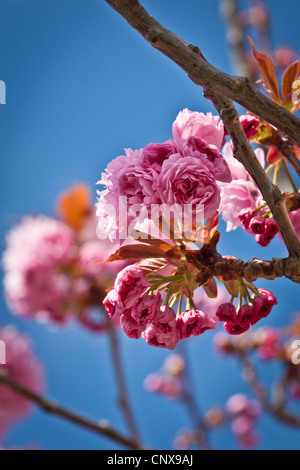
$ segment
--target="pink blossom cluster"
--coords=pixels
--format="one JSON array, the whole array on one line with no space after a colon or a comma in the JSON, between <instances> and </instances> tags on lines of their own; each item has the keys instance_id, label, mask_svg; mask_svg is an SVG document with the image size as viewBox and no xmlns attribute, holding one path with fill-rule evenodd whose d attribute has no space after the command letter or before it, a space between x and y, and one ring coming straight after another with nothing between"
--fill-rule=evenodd
<instances>
[{"instance_id":1,"label":"pink blossom cluster","mask_svg":"<svg viewBox=\"0 0 300 470\"><path fill-rule=\"evenodd\" d=\"M119 273L115 281L114 289L110 291L104 300L104 305L110 317L119 319L121 327L129 338L139 339L142 334L143 339L150 345L173 350L177 345L180 340L185 339L191 336L199 336L207 330L215 328L216 322L208 315L200 310L192 309L185 311L177 317L173 309L167 305L162 305L162 298L160 292L155 290L151 291L149 282L144 273L143 269L137 265L133 265L125 268Z\"/></svg>"},{"instance_id":2,"label":"pink blossom cluster","mask_svg":"<svg viewBox=\"0 0 300 470\"><path fill-rule=\"evenodd\" d=\"M33 353L31 344L27 337L19 334L13 326L7 326L0 329L0 340L5 344L5 365L0 365L0 374L4 374L14 381L36 393L41 393L44 386L44 377L43 368ZM4 438L3 437L12 424L26 416L31 410L32 406L30 401L23 396L11 390L7 387L0 384L0 438Z\"/></svg>"},{"instance_id":3,"label":"pink blossom cluster","mask_svg":"<svg viewBox=\"0 0 300 470\"><path fill-rule=\"evenodd\" d=\"M242 394L235 394L226 402L226 410L232 418L231 428L233 433L237 438L241 447L244 448L253 448L257 446L259 439L256 431L255 430L255 426L262 413L261 405L255 400L251 400L246 396Z\"/></svg>"},{"instance_id":4,"label":"pink blossom cluster","mask_svg":"<svg viewBox=\"0 0 300 470\"><path fill-rule=\"evenodd\" d=\"M151 393L154 393L165 396L166 398L175 399L179 399L183 396L184 390L184 383L183 383L185 367L185 361L183 357L179 354L172 354L166 358L161 372L152 373L147 376L144 381L144 386L147 391Z\"/></svg>"},{"instance_id":5,"label":"pink blossom cluster","mask_svg":"<svg viewBox=\"0 0 300 470\"><path fill-rule=\"evenodd\" d=\"M278 226L273 218L267 214L263 215L257 215L257 209L247 208L249 209L242 210L239 215L239 218L244 228L248 231L255 236L256 242L262 246L268 246L272 240L279 232Z\"/></svg>"},{"instance_id":6,"label":"pink blossom cluster","mask_svg":"<svg viewBox=\"0 0 300 470\"><path fill-rule=\"evenodd\" d=\"M253 294L251 300L251 304L247 304L241 305L237 312L235 306L231 303L226 303L221 305L217 310L216 315L220 322L224 322L224 327L227 332L232 335L239 335L249 330L250 326L255 324L262 319L267 317L270 313L274 305L278 304L276 297L269 291L265 289L258 289L257 294Z\"/></svg>"},{"instance_id":7,"label":"pink blossom cluster","mask_svg":"<svg viewBox=\"0 0 300 470\"><path fill-rule=\"evenodd\" d=\"M186 205L203 205L205 218L213 216L219 208L220 200L220 182L230 183L231 179L231 174L227 163L220 151L224 143L224 131L223 124L210 113L206 114L190 111L186 109L179 113L173 125L173 138L161 144L152 143L139 150L126 149L124 155L118 157L109 164L98 183L105 186L104 190L98 192L97 214L99 218L98 231L100 237L109 236L121 230L118 223L120 213L125 211L128 225L135 219L135 208L137 204L142 207L139 222L151 217L151 206L164 204L170 207L176 204L182 207ZM112 207L116 210L113 215L107 208ZM124 197L127 205L123 206Z\"/></svg>"},{"instance_id":8,"label":"pink blossom cluster","mask_svg":"<svg viewBox=\"0 0 300 470\"><path fill-rule=\"evenodd\" d=\"M224 145L222 153L229 166L233 180L229 183L222 183L221 194L220 212L227 225L227 231L231 231L243 226L242 222L239 216L241 212L250 211L248 212L258 209L263 203L261 194L253 180L242 164L237 161L234 157L231 143L230 142ZM262 149L257 149L255 153L263 168L265 164L265 157Z\"/></svg>"},{"instance_id":9,"label":"pink blossom cluster","mask_svg":"<svg viewBox=\"0 0 300 470\"><path fill-rule=\"evenodd\" d=\"M98 264L106 259L107 255L113 248L112 242L98 240L95 234L96 230L95 219L93 219L94 234L87 225L82 232L78 233L62 221L41 215L41 216L26 216L7 234L7 245L3 255L5 297L9 306L14 313L29 318L36 318L41 321L53 322L57 324L63 324L75 317L85 326L100 331L105 327L103 320L105 316L99 321L94 321L93 310L105 296L105 290L112 281L120 268L124 267L124 262L108 265Z\"/></svg>"}]
</instances>

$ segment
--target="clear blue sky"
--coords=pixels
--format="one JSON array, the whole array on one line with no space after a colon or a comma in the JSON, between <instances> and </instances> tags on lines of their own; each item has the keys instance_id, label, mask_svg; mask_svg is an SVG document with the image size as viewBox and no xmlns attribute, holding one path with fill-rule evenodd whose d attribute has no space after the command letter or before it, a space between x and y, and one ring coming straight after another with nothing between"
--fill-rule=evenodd
<instances>
[{"instance_id":1,"label":"clear blue sky","mask_svg":"<svg viewBox=\"0 0 300 470\"><path fill-rule=\"evenodd\" d=\"M151 142L162 142L171 137L171 125L178 112L184 108L206 112L213 109L202 97L202 90L191 83L182 70L147 44L125 21L102 0L0 0L0 78L7 84L7 104L0 107L1 198L0 240L3 249L5 232L22 214L39 213L53 214L54 201L58 193L78 181L84 181L93 187L107 163L126 147L139 148ZM111 375L107 339L84 332L75 326L53 332L42 326L12 317L1 295L0 325L12 322L35 339L37 352L47 368L47 394L60 402L91 416L108 419L123 427L116 405L115 385ZM123 358L129 377L134 406L145 443L155 448L168 449L177 430L188 425L186 415L179 405L143 392L142 382L146 375L160 368L167 352L149 347L142 341L128 340L122 335ZM230 72L223 25L219 18L217 1L145 0L142 4L160 21L190 43L198 44L209 61L225 71ZM235 361L225 361L215 354L211 345L212 333L189 342L197 385L197 392L203 408L222 403L233 393L248 391L241 379ZM8 445L24 445L36 443L46 449L115 449L114 444L36 411L31 417L14 428L4 443ZM298 33L300 7L298 0L290 0L284 4L278 0L269 2L273 12L273 41L276 46L286 42L299 51ZM226 234L222 223L223 235L220 248L222 252L246 259L250 256L285 256L283 244L276 240L264 251L248 236L239 231L233 234ZM261 421L262 449L298 449L300 433L283 427L267 416ZM272 283L280 303L266 324L279 326L286 323L299 306L299 288L286 280ZM213 444L220 449L235 449L235 442L225 426L212 437ZM270 366L262 371L267 381L278 371ZM260 282L260 286L270 287L270 283Z\"/></svg>"}]
</instances>

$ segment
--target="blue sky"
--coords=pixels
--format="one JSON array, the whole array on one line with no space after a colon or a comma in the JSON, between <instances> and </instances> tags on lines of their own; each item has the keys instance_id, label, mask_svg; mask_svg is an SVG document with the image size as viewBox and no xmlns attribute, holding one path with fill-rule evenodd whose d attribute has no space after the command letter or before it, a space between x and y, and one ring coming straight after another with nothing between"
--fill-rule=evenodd
<instances>
[{"instance_id":1,"label":"blue sky","mask_svg":"<svg viewBox=\"0 0 300 470\"><path fill-rule=\"evenodd\" d=\"M157 51L153 50L125 21L102 0L0 0L0 79L5 81L7 88L7 104L0 107L0 152L1 156L0 213L0 241L3 250L5 233L21 215L42 213L53 215L56 194L81 180L91 186L96 197L95 184L109 160L122 153L124 147L139 148L151 142L162 142L171 137L171 126L179 111L184 108L206 112L214 110L202 96L202 90L191 82L183 71ZM45 365L47 372L47 394L62 403L95 418L105 418L125 429L117 409L115 384L110 372L111 367L107 339L84 332L75 326L53 332L43 326L16 318L9 312L1 295L0 324L13 323L34 338L37 353ZM146 375L160 368L167 352L148 347L143 341L128 340L121 335L124 363L128 374L132 398L144 441L154 448L168 449L177 430L188 425L188 419L179 405L148 394L143 390L142 382ZM217 0L208 2L173 0L149 0L141 3L162 23L190 43L199 45L207 59L219 68L230 73L224 26L219 17ZM197 393L203 408L224 402L231 394L248 390L241 380L237 364L233 360L223 361L211 347L212 333L190 342L189 347L196 379ZM115 444L35 411L31 417L14 428L5 439L5 445L37 444L46 449L115 449ZM289 44L299 51L298 26L300 8L298 0L289 0L287 8L278 0L272 0L273 23L272 38L274 45ZM239 231L227 235L222 224L221 252L245 259L254 256L264 257L285 256L286 251L280 241L275 241L266 249L260 248L253 239ZM263 449L298 449L300 433L283 427L271 418L265 416L260 427ZM286 324L298 308L298 287L284 279L272 283L280 304L266 323L276 326ZM213 444L220 449L235 449L235 442L226 427L211 436ZM279 372L271 366L262 371L268 382ZM272 287L269 282L259 282L260 287Z\"/></svg>"}]
</instances>

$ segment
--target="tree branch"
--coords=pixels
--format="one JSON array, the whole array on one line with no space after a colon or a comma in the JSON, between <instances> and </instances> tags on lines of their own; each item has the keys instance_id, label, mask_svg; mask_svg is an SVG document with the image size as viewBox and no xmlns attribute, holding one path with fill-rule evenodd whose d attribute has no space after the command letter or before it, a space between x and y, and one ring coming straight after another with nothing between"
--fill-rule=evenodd
<instances>
[{"instance_id":1,"label":"tree branch","mask_svg":"<svg viewBox=\"0 0 300 470\"><path fill-rule=\"evenodd\" d=\"M34 403L44 411L57 416L95 433L111 439L128 448L136 450L142 450L147 448L142 446L134 439L125 437L112 427L105 419L97 423L64 408L54 402L47 399L22 386L22 385L14 381L7 376L0 373L0 384L23 396Z\"/></svg>"},{"instance_id":2,"label":"tree branch","mask_svg":"<svg viewBox=\"0 0 300 470\"><path fill-rule=\"evenodd\" d=\"M122 410L130 432L133 438L137 441L139 440L139 435L133 412L131 408L130 402L128 397L127 388L124 371L123 370L119 344L116 330L110 319L108 319L109 332L109 336L111 345L111 350L112 358L117 385L119 396L119 403Z\"/></svg>"},{"instance_id":3,"label":"tree branch","mask_svg":"<svg viewBox=\"0 0 300 470\"><path fill-rule=\"evenodd\" d=\"M300 263L300 243L294 228L289 217L285 203L285 199L278 187L272 184L258 160L250 144L240 123L238 114L231 100L225 98L210 90L205 90L204 96L212 101L226 128L230 136L233 143L233 152L236 159L242 164L252 177L260 190L273 215L287 247L291 257L298 258Z\"/></svg>"},{"instance_id":4,"label":"tree branch","mask_svg":"<svg viewBox=\"0 0 300 470\"><path fill-rule=\"evenodd\" d=\"M159 50L181 67L196 84L206 88L211 89L217 93L231 99L273 125L292 138L300 145L300 119L295 116L254 88L247 78L231 76L219 70L207 62L202 55L197 47L186 44L182 39L165 28L150 15L140 4L138 0L105 0L108 4L122 15L132 27L136 29L151 45Z\"/></svg>"},{"instance_id":5,"label":"tree branch","mask_svg":"<svg viewBox=\"0 0 300 470\"><path fill-rule=\"evenodd\" d=\"M264 409L275 417L284 422L294 427L300 428L300 417L293 414L287 410L279 403L274 403L269 400L268 395L266 390L259 380L256 373L253 363L243 354L240 358L243 369L245 379L253 391L260 401Z\"/></svg>"}]
</instances>

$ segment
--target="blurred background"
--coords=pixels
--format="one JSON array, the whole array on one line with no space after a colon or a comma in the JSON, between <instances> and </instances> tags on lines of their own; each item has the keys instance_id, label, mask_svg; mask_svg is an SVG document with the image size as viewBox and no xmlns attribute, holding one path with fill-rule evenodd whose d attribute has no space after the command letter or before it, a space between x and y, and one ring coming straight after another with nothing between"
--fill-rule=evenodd
<instances>
[{"instance_id":1,"label":"blurred background","mask_svg":"<svg viewBox=\"0 0 300 470\"><path fill-rule=\"evenodd\" d=\"M0 234L2 251L5 246L5 232L25 214L54 214L55 201L59 193L77 182L83 182L91 186L96 202L96 183L109 161L122 153L124 147L141 148L152 142L163 142L171 137L171 126L179 111L186 107L194 111L213 112L212 106L202 96L202 90L191 82L183 71L160 53L154 50L114 11L102 0L0 0L0 79L6 82L7 104L0 107L1 205ZM57 330L12 316L1 295L0 325L13 324L33 338L37 354L47 370L47 396L95 419L105 418L125 430L117 405L116 385L113 378L107 337L85 331L74 324ZM123 333L120 338L132 402L144 442L155 449L170 449L177 430L189 426L188 416L177 403L147 393L142 386L146 375L159 369L169 352L150 347L143 341L129 340ZM143 4L160 22L190 43L199 45L205 57L217 67L230 73L231 68L225 34L225 27L218 10L218 1L144 0ZM249 391L241 378L238 365L234 359L221 359L212 345L214 331L190 340L188 346L197 393L202 409L223 404L233 393ZM3 445L36 445L43 449L117 449L116 444L36 411L28 419L21 422L10 431ZM279 0L267 1L272 11L272 41L274 46L286 44L299 51L298 25L300 8L299 0L290 0L283 5ZM286 256L286 249L277 238L264 250L241 230L226 234L223 221L220 253L248 259L253 256L266 258ZM279 304L264 323L278 327L287 325L299 308L299 287L286 280L260 281L257 286L269 288L276 293ZM272 418L264 416L259 425L261 449L299 449L299 431L281 425ZM236 442L227 425L212 434L211 443L217 449L235 449ZM259 370L265 381L270 383L279 373L277 367L270 365Z\"/></svg>"}]
</instances>

